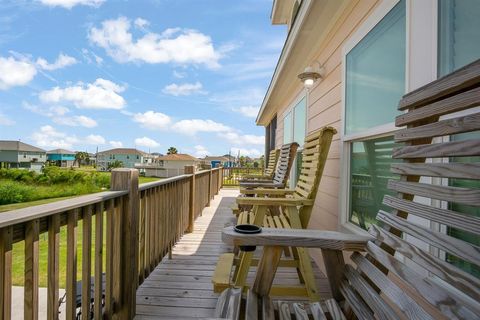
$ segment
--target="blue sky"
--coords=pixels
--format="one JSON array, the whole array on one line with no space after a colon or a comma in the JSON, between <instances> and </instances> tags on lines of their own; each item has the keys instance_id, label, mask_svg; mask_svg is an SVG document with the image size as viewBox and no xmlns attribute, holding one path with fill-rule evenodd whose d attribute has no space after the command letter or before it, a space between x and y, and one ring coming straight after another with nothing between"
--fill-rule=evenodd
<instances>
[{"instance_id":1,"label":"blue sky","mask_svg":"<svg viewBox=\"0 0 480 320\"><path fill-rule=\"evenodd\" d=\"M270 19L271 0L169 0L1 0L0 5L0 139L22 140L45 149L63 148L93 152L118 147L134 147L147 151L166 152L168 147L175 146L182 152L198 156L223 154L240 150L243 155L258 156L263 152L264 128L255 126L254 120L268 85L286 36L285 26L271 26Z\"/></svg>"}]
</instances>

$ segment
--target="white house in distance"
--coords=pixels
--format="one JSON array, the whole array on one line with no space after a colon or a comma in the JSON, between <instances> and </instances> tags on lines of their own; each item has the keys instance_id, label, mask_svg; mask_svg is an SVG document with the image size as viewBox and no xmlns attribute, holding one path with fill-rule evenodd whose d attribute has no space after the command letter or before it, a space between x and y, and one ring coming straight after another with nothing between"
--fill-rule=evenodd
<instances>
[{"instance_id":1,"label":"white house in distance","mask_svg":"<svg viewBox=\"0 0 480 320\"><path fill-rule=\"evenodd\" d=\"M145 173L145 176L166 178L184 174L184 166L197 166L201 161L199 159L187 154L169 154L155 158L153 163L147 164L138 164L134 167Z\"/></svg>"},{"instance_id":2,"label":"white house in distance","mask_svg":"<svg viewBox=\"0 0 480 320\"><path fill-rule=\"evenodd\" d=\"M37 147L18 141L0 140L0 167L30 169L28 170L40 171L43 167L47 159L46 151Z\"/></svg>"},{"instance_id":3,"label":"white house in distance","mask_svg":"<svg viewBox=\"0 0 480 320\"><path fill-rule=\"evenodd\" d=\"M147 164L153 162L153 157L146 153L142 151L132 148L114 148L116 149L105 150L107 151L98 152L97 157L97 170L101 171L105 171L109 169L109 164L119 160L122 164L122 167L127 168L134 168L138 164Z\"/></svg>"}]
</instances>

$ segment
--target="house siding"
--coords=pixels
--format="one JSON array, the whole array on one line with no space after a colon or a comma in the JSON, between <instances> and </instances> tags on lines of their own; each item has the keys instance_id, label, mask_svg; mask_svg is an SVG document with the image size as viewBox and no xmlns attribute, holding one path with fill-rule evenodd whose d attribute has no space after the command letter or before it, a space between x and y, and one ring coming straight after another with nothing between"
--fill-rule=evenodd
<instances>
[{"instance_id":1,"label":"house siding","mask_svg":"<svg viewBox=\"0 0 480 320\"><path fill-rule=\"evenodd\" d=\"M310 229L339 230L339 204L340 182L340 155L341 145L340 134L341 130L342 98L342 49L344 44L370 14L379 1L373 0L363 0L361 1L353 1L345 9L320 47L318 54L313 58L324 64L325 76L311 88L307 96L307 134L326 126L331 126L337 129L338 133L333 137L332 143L319 187L309 225ZM277 115L278 119L276 147L280 147L283 143L283 121L285 111L292 106L295 99L305 90L299 80L298 86L286 103L278 108ZM321 268L323 265L320 250L312 250L311 255Z\"/></svg>"}]
</instances>

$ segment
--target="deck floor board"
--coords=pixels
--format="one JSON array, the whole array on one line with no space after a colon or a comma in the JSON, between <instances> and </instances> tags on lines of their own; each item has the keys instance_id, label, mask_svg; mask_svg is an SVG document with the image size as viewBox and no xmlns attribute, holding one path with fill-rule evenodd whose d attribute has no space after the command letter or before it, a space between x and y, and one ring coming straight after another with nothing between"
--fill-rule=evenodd
<instances>
[{"instance_id":1,"label":"deck floor board","mask_svg":"<svg viewBox=\"0 0 480 320\"><path fill-rule=\"evenodd\" d=\"M137 314L136 319L184 319L212 317L218 296L213 290L211 280L219 255L228 252L232 252L233 248L224 244L221 240L221 229L226 225L232 225L235 221L231 211L232 206L238 193L237 189L222 189L219 194L211 202L211 206L203 210L202 215L196 220L194 232L183 236L173 249L171 261L166 256L139 288L137 292ZM280 267L275 282L292 285L298 284L298 279L295 270ZM329 295L327 282L322 273L315 266L315 273L318 280L318 287L321 294ZM254 276L254 271L249 274L248 281L252 283Z\"/></svg>"}]
</instances>

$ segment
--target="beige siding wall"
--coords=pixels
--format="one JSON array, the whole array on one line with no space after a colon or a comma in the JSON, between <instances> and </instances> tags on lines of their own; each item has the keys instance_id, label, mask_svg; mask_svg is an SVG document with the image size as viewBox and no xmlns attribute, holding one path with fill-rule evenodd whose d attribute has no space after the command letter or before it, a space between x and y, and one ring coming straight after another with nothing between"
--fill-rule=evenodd
<instances>
[{"instance_id":1,"label":"beige siding wall","mask_svg":"<svg viewBox=\"0 0 480 320\"><path fill-rule=\"evenodd\" d=\"M307 126L309 133L325 126L334 126L340 133L342 106L342 50L345 42L371 13L378 1L374 0L362 0L353 2L345 10L327 37L325 43L321 46L316 59L325 66L326 75L323 80L319 82L311 89L308 97ZM340 155L341 145L339 132L334 137L317 195L312 216L308 228L328 230L338 230L339 212L340 172ZM277 126L277 147L283 143L283 114L295 100L303 89L299 81L298 89L286 103L280 107L277 115L279 120ZM313 251L312 255L321 268L323 267L320 251Z\"/></svg>"}]
</instances>

